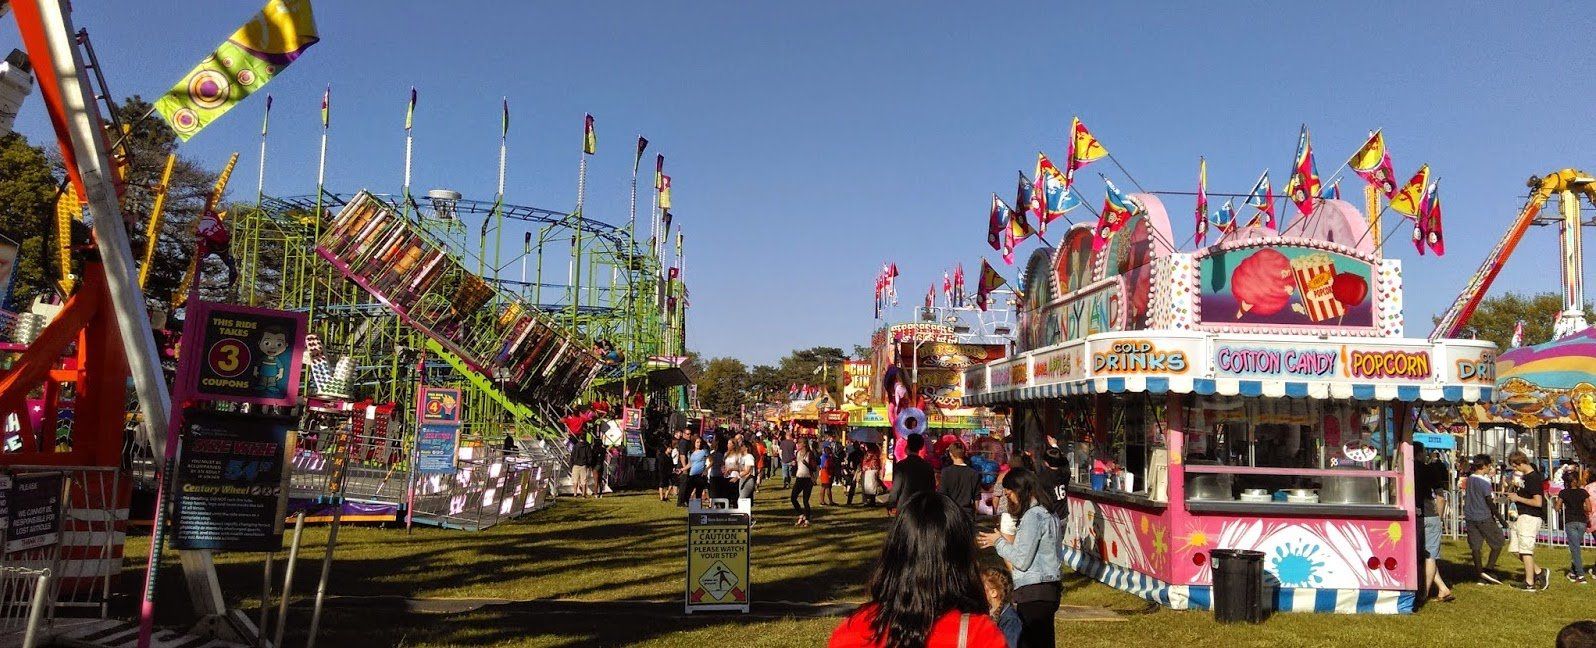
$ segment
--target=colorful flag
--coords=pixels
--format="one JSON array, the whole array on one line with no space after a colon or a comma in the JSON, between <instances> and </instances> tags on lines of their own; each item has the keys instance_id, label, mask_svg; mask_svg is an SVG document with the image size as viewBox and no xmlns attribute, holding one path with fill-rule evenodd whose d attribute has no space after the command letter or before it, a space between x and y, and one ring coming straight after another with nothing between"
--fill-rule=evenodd
<instances>
[{"instance_id":1,"label":"colorful flag","mask_svg":"<svg viewBox=\"0 0 1596 648\"><path fill-rule=\"evenodd\" d=\"M661 184L659 192L659 205L663 210L668 210L672 207L671 196L672 180L670 176L661 174Z\"/></svg>"},{"instance_id":2,"label":"colorful flag","mask_svg":"<svg viewBox=\"0 0 1596 648\"><path fill-rule=\"evenodd\" d=\"M1294 168L1286 187L1287 194L1296 205L1300 213L1306 216L1312 213L1313 199L1318 197L1322 187L1321 182L1311 148L1309 131L1304 123L1301 128L1298 147L1294 162Z\"/></svg>"},{"instance_id":3,"label":"colorful flag","mask_svg":"<svg viewBox=\"0 0 1596 648\"><path fill-rule=\"evenodd\" d=\"M1014 251L1017 244L1014 237L1013 228L1007 225L1003 228L1002 237L1002 246L1000 252L1001 257L1006 265L1013 265L1014 261ZM1008 214L1013 214L1012 209Z\"/></svg>"},{"instance_id":4,"label":"colorful flag","mask_svg":"<svg viewBox=\"0 0 1596 648\"><path fill-rule=\"evenodd\" d=\"M1018 175L1018 182L1016 192L1016 201L1013 207L1020 213L1022 218L1027 214L1035 213L1040 214L1041 207L1037 199L1037 195L1034 184L1020 171Z\"/></svg>"},{"instance_id":5,"label":"colorful flag","mask_svg":"<svg viewBox=\"0 0 1596 648\"><path fill-rule=\"evenodd\" d=\"M325 89L321 104L321 116L324 129L330 127L330 83Z\"/></svg>"},{"instance_id":6,"label":"colorful flag","mask_svg":"<svg viewBox=\"0 0 1596 648\"><path fill-rule=\"evenodd\" d=\"M668 243L671 224L673 216L668 208L663 211L662 222L662 233L661 240Z\"/></svg>"},{"instance_id":7,"label":"colorful flag","mask_svg":"<svg viewBox=\"0 0 1596 648\"><path fill-rule=\"evenodd\" d=\"M1320 195L1321 200L1341 200L1340 181L1339 179L1334 183L1324 187Z\"/></svg>"},{"instance_id":8,"label":"colorful flag","mask_svg":"<svg viewBox=\"0 0 1596 648\"><path fill-rule=\"evenodd\" d=\"M989 214L988 243L996 251L1002 251L1002 235L1009 210L1008 206L1002 202L998 195L994 193Z\"/></svg>"},{"instance_id":9,"label":"colorful flag","mask_svg":"<svg viewBox=\"0 0 1596 648\"><path fill-rule=\"evenodd\" d=\"M1381 131L1373 131L1364 145L1350 157L1347 163L1350 168L1367 182L1375 187L1389 199L1393 197L1397 189L1392 162Z\"/></svg>"},{"instance_id":10,"label":"colorful flag","mask_svg":"<svg viewBox=\"0 0 1596 648\"><path fill-rule=\"evenodd\" d=\"M185 142L252 93L262 87L319 40L312 10L309 0L270 0L251 20L243 25L154 103L155 108L180 139Z\"/></svg>"},{"instance_id":11,"label":"colorful flag","mask_svg":"<svg viewBox=\"0 0 1596 648\"><path fill-rule=\"evenodd\" d=\"M1079 194L1072 191L1065 173L1061 172L1044 154L1039 152L1036 171L1037 192L1041 198L1042 206L1039 231L1045 234L1047 223L1064 216L1069 210L1081 204Z\"/></svg>"},{"instance_id":12,"label":"colorful flag","mask_svg":"<svg viewBox=\"0 0 1596 648\"><path fill-rule=\"evenodd\" d=\"M657 154L656 159L656 165L655 186L656 192L662 188L663 179L663 154Z\"/></svg>"},{"instance_id":13,"label":"colorful flag","mask_svg":"<svg viewBox=\"0 0 1596 648\"><path fill-rule=\"evenodd\" d=\"M265 102L265 107L261 132L263 138L268 135L269 120L270 112L273 102L273 96L268 93Z\"/></svg>"},{"instance_id":14,"label":"colorful flag","mask_svg":"<svg viewBox=\"0 0 1596 648\"><path fill-rule=\"evenodd\" d=\"M983 259L976 300L977 307L984 311L988 310L988 297L990 293L1005 285L1006 281L992 266Z\"/></svg>"},{"instance_id":15,"label":"colorful flag","mask_svg":"<svg viewBox=\"0 0 1596 648\"><path fill-rule=\"evenodd\" d=\"M962 263L956 265L954 273L954 293L955 297L954 302L957 307L965 307L966 286Z\"/></svg>"},{"instance_id":16,"label":"colorful flag","mask_svg":"<svg viewBox=\"0 0 1596 648\"><path fill-rule=\"evenodd\" d=\"M509 122L509 114L507 97L502 97L502 104L501 131L501 138L507 137Z\"/></svg>"},{"instance_id":17,"label":"colorful flag","mask_svg":"<svg viewBox=\"0 0 1596 648\"><path fill-rule=\"evenodd\" d=\"M1123 193L1109 180L1105 177L1106 186L1104 203L1097 227L1094 231L1093 251L1100 250L1116 233L1120 231L1132 216L1142 210L1140 204L1132 197Z\"/></svg>"},{"instance_id":18,"label":"colorful flag","mask_svg":"<svg viewBox=\"0 0 1596 648\"><path fill-rule=\"evenodd\" d=\"M1274 207L1274 196L1268 176L1268 170L1266 169L1250 191L1244 203L1257 209L1259 214L1255 214L1250 226L1262 225L1272 229L1276 228L1276 221Z\"/></svg>"},{"instance_id":19,"label":"colorful flag","mask_svg":"<svg viewBox=\"0 0 1596 648\"><path fill-rule=\"evenodd\" d=\"M596 134L594 124L594 117L590 114L586 114L585 119L583 149L584 154L591 155L596 154Z\"/></svg>"},{"instance_id":20,"label":"colorful flag","mask_svg":"<svg viewBox=\"0 0 1596 648\"><path fill-rule=\"evenodd\" d=\"M673 266L668 269L668 279L673 281L679 278L680 271L678 267Z\"/></svg>"},{"instance_id":21,"label":"colorful flag","mask_svg":"<svg viewBox=\"0 0 1596 648\"><path fill-rule=\"evenodd\" d=\"M1439 256L1444 255L1445 246L1442 230L1442 207L1437 181L1430 184L1426 191L1414 230L1414 243L1422 257L1427 246Z\"/></svg>"},{"instance_id":22,"label":"colorful flag","mask_svg":"<svg viewBox=\"0 0 1596 648\"><path fill-rule=\"evenodd\" d=\"M1416 218L1420 211L1424 194L1429 180L1429 169L1427 164L1421 166L1412 178L1390 198L1390 208L1399 213Z\"/></svg>"},{"instance_id":23,"label":"colorful flag","mask_svg":"<svg viewBox=\"0 0 1596 648\"><path fill-rule=\"evenodd\" d=\"M413 123L413 116L417 101L417 92L416 87L412 86L410 93L405 116L405 130L408 131L412 129Z\"/></svg>"},{"instance_id":24,"label":"colorful flag","mask_svg":"<svg viewBox=\"0 0 1596 648\"><path fill-rule=\"evenodd\" d=\"M928 311L932 310L934 306L935 286L934 284L929 287L924 302L924 309Z\"/></svg>"},{"instance_id":25,"label":"colorful flag","mask_svg":"<svg viewBox=\"0 0 1596 648\"><path fill-rule=\"evenodd\" d=\"M634 179L635 177L635 171L639 168L641 159L649 143L647 139L639 135L637 143L636 156L634 159Z\"/></svg>"},{"instance_id":26,"label":"colorful flag","mask_svg":"<svg viewBox=\"0 0 1596 648\"><path fill-rule=\"evenodd\" d=\"M951 277L948 272L944 272L944 276L943 280L942 289L945 297L951 306L952 303L952 296L953 286Z\"/></svg>"},{"instance_id":27,"label":"colorful flag","mask_svg":"<svg viewBox=\"0 0 1596 648\"><path fill-rule=\"evenodd\" d=\"M1202 247L1206 245L1209 222L1208 198L1206 192L1206 160L1200 157L1199 170L1199 181L1196 196L1195 219L1195 236L1198 247Z\"/></svg>"},{"instance_id":28,"label":"colorful flag","mask_svg":"<svg viewBox=\"0 0 1596 648\"><path fill-rule=\"evenodd\" d=\"M1230 234L1236 230L1236 215L1233 203L1233 199L1227 199L1221 209L1215 213L1215 222L1222 234Z\"/></svg>"},{"instance_id":29,"label":"colorful flag","mask_svg":"<svg viewBox=\"0 0 1596 648\"><path fill-rule=\"evenodd\" d=\"M1015 247L1033 234L1035 233L1025 213L1018 210L1011 210L1009 213L1008 223L1013 242Z\"/></svg>"},{"instance_id":30,"label":"colorful flag","mask_svg":"<svg viewBox=\"0 0 1596 648\"><path fill-rule=\"evenodd\" d=\"M1079 169L1094 161L1109 155L1106 149L1089 131L1080 118L1076 117L1072 121L1071 134L1071 159L1070 164L1073 170Z\"/></svg>"},{"instance_id":31,"label":"colorful flag","mask_svg":"<svg viewBox=\"0 0 1596 648\"><path fill-rule=\"evenodd\" d=\"M1522 346L1525 321L1521 319L1516 322L1513 331L1512 337L1510 341L1509 347L1514 348Z\"/></svg>"}]
</instances>

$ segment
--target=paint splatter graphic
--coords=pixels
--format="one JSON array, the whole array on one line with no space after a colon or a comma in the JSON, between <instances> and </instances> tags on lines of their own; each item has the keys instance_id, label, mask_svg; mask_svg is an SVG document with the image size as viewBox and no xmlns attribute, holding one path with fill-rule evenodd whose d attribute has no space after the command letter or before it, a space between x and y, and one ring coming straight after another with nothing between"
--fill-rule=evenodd
<instances>
[{"instance_id":1,"label":"paint splatter graphic","mask_svg":"<svg viewBox=\"0 0 1596 648\"><path fill-rule=\"evenodd\" d=\"M1317 572L1326 565L1324 561L1314 559L1320 548L1318 544L1287 544L1276 547L1274 556L1271 561L1275 576L1284 587L1315 587L1323 583L1323 577Z\"/></svg>"}]
</instances>

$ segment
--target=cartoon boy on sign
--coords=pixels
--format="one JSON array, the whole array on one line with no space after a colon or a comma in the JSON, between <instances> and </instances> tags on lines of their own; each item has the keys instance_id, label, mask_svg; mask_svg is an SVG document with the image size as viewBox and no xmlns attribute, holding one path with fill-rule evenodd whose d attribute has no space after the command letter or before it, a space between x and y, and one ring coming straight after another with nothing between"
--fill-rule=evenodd
<instances>
[{"instance_id":1,"label":"cartoon boy on sign","mask_svg":"<svg viewBox=\"0 0 1596 648\"><path fill-rule=\"evenodd\" d=\"M290 359L286 353L289 347L288 335L282 327L274 325L265 328L257 345L262 354L255 367L254 372L259 395L270 398L282 398L286 396L287 378L290 367Z\"/></svg>"}]
</instances>

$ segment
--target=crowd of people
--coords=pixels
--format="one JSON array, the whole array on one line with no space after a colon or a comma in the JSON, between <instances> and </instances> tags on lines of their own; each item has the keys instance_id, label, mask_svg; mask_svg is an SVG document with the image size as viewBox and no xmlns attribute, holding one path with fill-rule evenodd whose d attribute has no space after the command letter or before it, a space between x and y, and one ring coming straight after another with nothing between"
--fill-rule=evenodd
<instances>
[{"instance_id":1,"label":"crowd of people","mask_svg":"<svg viewBox=\"0 0 1596 648\"><path fill-rule=\"evenodd\" d=\"M714 499L752 499L759 489L780 479L780 489L789 491L788 501L796 515L795 526L809 526L813 511L812 505L817 488L820 506L854 506L856 497L863 506L875 506L884 489L881 474L881 451L878 444L861 442L846 443L836 439L805 439L790 431L750 432L721 428L702 434L686 430L676 431L668 443L659 443L654 455L659 500L684 507L695 498L707 504ZM839 503L837 489L843 490L844 499Z\"/></svg>"},{"instance_id":2,"label":"crowd of people","mask_svg":"<svg viewBox=\"0 0 1596 648\"><path fill-rule=\"evenodd\" d=\"M1461 498L1461 528L1466 537L1475 576L1481 584L1498 585L1510 580L1526 592L1549 589L1552 570L1537 565L1534 550L1553 512L1560 516L1571 566L1563 576L1574 585L1587 585L1596 575L1583 561L1583 546L1592 515L1596 513L1596 481L1589 469L1571 462L1558 471L1554 484L1524 452L1513 452L1502 466L1490 454L1473 455L1462 468L1457 490ZM1421 583L1426 595L1444 603L1456 600L1455 593L1438 571L1447 495L1453 478L1445 463L1425 451L1424 445L1415 442L1415 504L1423 520L1418 530L1426 568ZM1497 567L1504 549L1522 564L1522 576L1514 579Z\"/></svg>"}]
</instances>

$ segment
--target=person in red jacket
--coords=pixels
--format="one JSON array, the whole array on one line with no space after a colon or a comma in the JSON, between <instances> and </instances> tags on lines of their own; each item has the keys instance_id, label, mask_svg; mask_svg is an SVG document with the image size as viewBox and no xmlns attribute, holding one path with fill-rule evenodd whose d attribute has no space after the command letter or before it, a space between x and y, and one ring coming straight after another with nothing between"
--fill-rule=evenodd
<instances>
[{"instance_id":1,"label":"person in red jacket","mask_svg":"<svg viewBox=\"0 0 1596 648\"><path fill-rule=\"evenodd\" d=\"M829 648L1007 648L1005 637L988 614L988 604L978 568L973 518L947 497L931 491L912 495L898 505L898 515L888 533L877 566L868 585L870 600L851 613L830 637Z\"/></svg>"}]
</instances>

